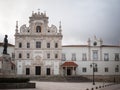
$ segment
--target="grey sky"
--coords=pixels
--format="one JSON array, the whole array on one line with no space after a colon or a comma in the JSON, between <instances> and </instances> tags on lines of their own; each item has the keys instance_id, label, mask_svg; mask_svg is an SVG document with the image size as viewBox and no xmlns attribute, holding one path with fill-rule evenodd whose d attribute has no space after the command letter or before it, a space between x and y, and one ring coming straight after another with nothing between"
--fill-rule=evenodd
<instances>
[{"instance_id":1,"label":"grey sky","mask_svg":"<svg viewBox=\"0 0 120 90\"><path fill-rule=\"evenodd\" d=\"M37 12L38 7L42 13L43 12L46 11L47 15L49 18L49 26L52 24L57 25L55 26L59 27L59 21L63 22L62 23L63 37L63 44L86 44L88 37L93 38L95 34L98 38L102 38L103 39L105 44L119 44L120 40L120 0L0 0L0 42L2 42L4 37L4 34L8 34L8 36L9 42L14 44L15 22L16 23L17 19L19 22L19 27L24 24L27 24L28 27L29 23L29 16L31 16L32 12L32 11Z\"/></svg>"}]
</instances>

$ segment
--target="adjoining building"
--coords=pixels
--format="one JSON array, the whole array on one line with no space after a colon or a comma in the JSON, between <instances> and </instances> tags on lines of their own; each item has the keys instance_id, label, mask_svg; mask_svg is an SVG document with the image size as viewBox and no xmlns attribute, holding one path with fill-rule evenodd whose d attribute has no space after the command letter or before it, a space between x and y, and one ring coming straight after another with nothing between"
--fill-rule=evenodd
<instances>
[{"instance_id":1,"label":"adjoining building","mask_svg":"<svg viewBox=\"0 0 120 90\"><path fill-rule=\"evenodd\" d=\"M110 45L105 45L103 44L103 40L101 39L97 39L96 37L92 40L88 39L88 45L66 45L62 47L62 74L65 75L91 75L93 74L93 70L91 66L94 62L96 65L94 68L95 74L98 75L120 75L120 46Z\"/></svg>"},{"instance_id":2,"label":"adjoining building","mask_svg":"<svg viewBox=\"0 0 120 90\"><path fill-rule=\"evenodd\" d=\"M62 34L61 23L58 30L55 25L48 26L48 18L45 13L39 13L41 12L35 13L33 12L31 17L29 17L29 24L28 28L25 24L20 27L20 29L18 29L18 22L16 23L15 42L15 58L17 69L17 75L37 76L43 76L52 75L50 76L59 75L65 76L76 75L92 75L93 73L92 65L94 62L95 64L94 71L96 75L120 75L120 47L119 45L113 46L115 45L104 45L102 39L97 39L95 36L93 40L92 39L88 39L88 44L86 45L66 45L62 46Z\"/></svg>"}]
</instances>

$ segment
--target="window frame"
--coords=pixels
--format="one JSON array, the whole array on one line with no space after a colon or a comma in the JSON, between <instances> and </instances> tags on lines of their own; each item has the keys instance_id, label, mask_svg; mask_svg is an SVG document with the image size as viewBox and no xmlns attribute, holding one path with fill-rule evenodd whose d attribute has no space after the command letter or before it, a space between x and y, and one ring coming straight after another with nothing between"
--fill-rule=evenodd
<instances>
[{"instance_id":1,"label":"window frame","mask_svg":"<svg viewBox=\"0 0 120 90\"><path fill-rule=\"evenodd\" d=\"M22 48L22 44L23 43L19 42L19 46L17 47Z\"/></svg>"},{"instance_id":2,"label":"window frame","mask_svg":"<svg viewBox=\"0 0 120 90\"><path fill-rule=\"evenodd\" d=\"M55 43L55 48L58 48L58 43Z\"/></svg>"},{"instance_id":3,"label":"window frame","mask_svg":"<svg viewBox=\"0 0 120 90\"><path fill-rule=\"evenodd\" d=\"M50 53L47 53L47 59L50 59Z\"/></svg>"},{"instance_id":4,"label":"window frame","mask_svg":"<svg viewBox=\"0 0 120 90\"><path fill-rule=\"evenodd\" d=\"M47 48L50 48L50 42L47 42Z\"/></svg>"},{"instance_id":5,"label":"window frame","mask_svg":"<svg viewBox=\"0 0 120 90\"><path fill-rule=\"evenodd\" d=\"M109 61L109 53L104 53L104 61Z\"/></svg>"},{"instance_id":6,"label":"window frame","mask_svg":"<svg viewBox=\"0 0 120 90\"><path fill-rule=\"evenodd\" d=\"M93 55L93 60L98 60L98 50L94 50L92 51Z\"/></svg>"},{"instance_id":7,"label":"window frame","mask_svg":"<svg viewBox=\"0 0 120 90\"><path fill-rule=\"evenodd\" d=\"M82 70L83 73L86 73L87 72L87 68L85 67L83 67Z\"/></svg>"},{"instance_id":8,"label":"window frame","mask_svg":"<svg viewBox=\"0 0 120 90\"><path fill-rule=\"evenodd\" d=\"M30 44L31 43L27 42L27 48L30 48Z\"/></svg>"},{"instance_id":9,"label":"window frame","mask_svg":"<svg viewBox=\"0 0 120 90\"><path fill-rule=\"evenodd\" d=\"M41 42L40 41L36 41L36 48L41 48Z\"/></svg>"},{"instance_id":10,"label":"window frame","mask_svg":"<svg viewBox=\"0 0 120 90\"><path fill-rule=\"evenodd\" d=\"M76 61L76 53L72 53L72 58L71 59L72 61Z\"/></svg>"},{"instance_id":11,"label":"window frame","mask_svg":"<svg viewBox=\"0 0 120 90\"><path fill-rule=\"evenodd\" d=\"M113 60L118 61L120 60L120 56L119 53L115 53L115 59Z\"/></svg>"},{"instance_id":12,"label":"window frame","mask_svg":"<svg viewBox=\"0 0 120 90\"><path fill-rule=\"evenodd\" d=\"M41 26L37 25L39 26L36 26L36 33L41 33Z\"/></svg>"},{"instance_id":13,"label":"window frame","mask_svg":"<svg viewBox=\"0 0 120 90\"><path fill-rule=\"evenodd\" d=\"M20 58L22 58L22 53L19 53L18 56Z\"/></svg>"}]
</instances>

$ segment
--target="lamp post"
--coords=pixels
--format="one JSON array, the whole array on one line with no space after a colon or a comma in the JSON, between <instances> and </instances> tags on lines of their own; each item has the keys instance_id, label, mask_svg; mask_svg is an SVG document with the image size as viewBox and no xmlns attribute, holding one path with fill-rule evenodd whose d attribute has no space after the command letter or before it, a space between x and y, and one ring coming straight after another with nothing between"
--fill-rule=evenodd
<instances>
[{"instance_id":1,"label":"lamp post","mask_svg":"<svg viewBox=\"0 0 120 90\"><path fill-rule=\"evenodd\" d=\"M91 63L90 66L93 70L93 85L95 85L95 79L94 81L95 72L95 68L97 68L97 64L95 63Z\"/></svg>"},{"instance_id":2,"label":"lamp post","mask_svg":"<svg viewBox=\"0 0 120 90\"><path fill-rule=\"evenodd\" d=\"M116 73L118 72L119 66L120 65L116 65L115 70L114 81L115 84L116 82Z\"/></svg>"}]
</instances>

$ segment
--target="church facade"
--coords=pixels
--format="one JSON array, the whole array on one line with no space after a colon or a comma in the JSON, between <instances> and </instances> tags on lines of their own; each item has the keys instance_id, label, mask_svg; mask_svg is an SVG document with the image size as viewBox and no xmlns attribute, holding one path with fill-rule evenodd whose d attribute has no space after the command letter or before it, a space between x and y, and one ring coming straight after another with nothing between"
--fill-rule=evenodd
<instances>
[{"instance_id":1,"label":"church facade","mask_svg":"<svg viewBox=\"0 0 120 90\"><path fill-rule=\"evenodd\" d=\"M66 45L62 46L62 35L61 22L58 29L55 25L48 26L48 19L49 19L46 15L46 13L39 13L41 12L35 13L33 12L31 17L29 17L29 24L28 28L25 24L20 27L20 29L18 29L18 22L16 22L15 44L15 58L17 69L17 75L27 75L36 76L59 75L65 76L74 75L92 75L93 73L93 68L96 75L120 75L120 46L118 45L104 45L102 39L97 39L99 38L94 37L94 39L88 39L88 44L86 45Z\"/></svg>"},{"instance_id":2,"label":"church facade","mask_svg":"<svg viewBox=\"0 0 120 90\"><path fill-rule=\"evenodd\" d=\"M15 57L17 68L17 74L20 75L42 75L40 76L49 75L58 75L60 74L60 70L62 48L61 44L62 40L61 26L60 24L59 29L54 25L48 26L48 19L49 19L46 15L46 13L39 13L41 12L35 13L33 12L31 17L29 17L29 24L28 28L25 24L20 27L20 30L18 30L18 24L16 24L15 42Z\"/></svg>"}]
</instances>

